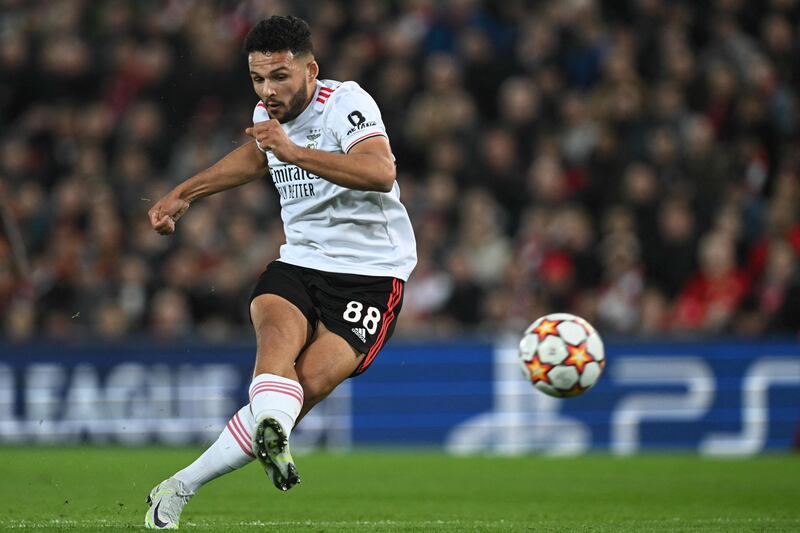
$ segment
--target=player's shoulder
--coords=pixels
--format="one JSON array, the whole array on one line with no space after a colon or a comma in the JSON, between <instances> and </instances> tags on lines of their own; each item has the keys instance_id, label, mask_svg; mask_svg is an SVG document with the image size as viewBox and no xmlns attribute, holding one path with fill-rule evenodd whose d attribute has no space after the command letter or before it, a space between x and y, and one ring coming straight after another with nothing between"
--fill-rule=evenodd
<instances>
[{"instance_id":1,"label":"player's shoulder","mask_svg":"<svg viewBox=\"0 0 800 533\"><path fill-rule=\"evenodd\" d=\"M329 80L323 80L326 82L330 82L335 84L336 89L340 94L357 93L366 93L362 87L358 83L354 81L345 81L341 82Z\"/></svg>"},{"instance_id":2,"label":"player's shoulder","mask_svg":"<svg viewBox=\"0 0 800 533\"><path fill-rule=\"evenodd\" d=\"M372 98L356 81L347 81L341 82L333 80L320 80L323 86L320 90L320 96L324 92L328 92L327 100L330 105L326 105L326 111L346 102L354 100L360 100L367 99L372 100Z\"/></svg>"}]
</instances>

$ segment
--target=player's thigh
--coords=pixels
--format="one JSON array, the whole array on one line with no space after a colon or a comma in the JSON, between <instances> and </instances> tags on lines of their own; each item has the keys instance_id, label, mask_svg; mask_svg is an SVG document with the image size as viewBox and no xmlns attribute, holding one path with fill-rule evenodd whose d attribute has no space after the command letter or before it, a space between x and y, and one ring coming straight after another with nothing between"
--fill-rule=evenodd
<instances>
[{"instance_id":1,"label":"player's thigh","mask_svg":"<svg viewBox=\"0 0 800 533\"><path fill-rule=\"evenodd\" d=\"M364 358L364 354L359 353L353 346L340 336L329 330L320 322L312 340L297 360L295 368L300 382L304 389L305 402L312 406L326 397L341 383L355 372Z\"/></svg>"},{"instance_id":2,"label":"player's thigh","mask_svg":"<svg viewBox=\"0 0 800 533\"><path fill-rule=\"evenodd\" d=\"M290 343L296 350L295 356L299 353L308 340L309 336L309 327L307 319L294 304L280 296L272 294L262 294L250 302L250 312L259 347L269 347L278 340Z\"/></svg>"},{"instance_id":3,"label":"player's thigh","mask_svg":"<svg viewBox=\"0 0 800 533\"><path fill-rule=\"evenodd\" d=\"M314 317L313 306L299 274L291 267L277 262L270 264L259 280L251 295L250 314L257 340L257 350L256 373L289 371L297 358L310 339Z\"/></svg>"},{"instance_id":4,"label":"player's thigh","mask_svg":"<svg viewBox=\"0 0 800 533\"><path fill-rule=\"evenodd\" d=\"M264 294L257 297L251 302L250 309L257 342L256 374L267 372L283 374L285 370L289 370L298 355L306 344L308 337L308 322L301 312L290 302L279 296L271 294Z\"/></svg>"}]
</instances>

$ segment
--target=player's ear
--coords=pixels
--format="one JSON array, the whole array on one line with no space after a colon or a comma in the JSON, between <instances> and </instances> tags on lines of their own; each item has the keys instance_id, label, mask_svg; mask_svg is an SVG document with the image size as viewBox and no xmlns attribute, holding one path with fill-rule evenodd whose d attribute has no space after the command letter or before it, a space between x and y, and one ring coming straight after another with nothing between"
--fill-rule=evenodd
<instances>
[{"instance_id":1,"label":"player's ear","mask_svg":"<svg viewBox=\"0 0 800 533\"><path fill-rule=\"evenodd\" d=\"M319 72L319 67L316 61L312 59L307 65L307 78L309 81L316 80Z\"/></svg>"}]
</instances>

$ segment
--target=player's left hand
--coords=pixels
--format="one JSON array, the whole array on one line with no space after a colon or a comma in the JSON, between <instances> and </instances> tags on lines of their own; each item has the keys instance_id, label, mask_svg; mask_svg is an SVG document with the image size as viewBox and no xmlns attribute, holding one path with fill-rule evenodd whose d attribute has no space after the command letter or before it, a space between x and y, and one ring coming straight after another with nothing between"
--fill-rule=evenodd
<instances>
[{"instance_id":1,"label":"player's left hand","mask_svg":"<svg viewBox=\"0 0 800 533\"><path fill-rule=\"evenodd\" d=\"M292 162L294 150L298 148L288 137L277 119L271 119L266 121L258 122L245 130L245 134L253 137L261 148L265 150L271 150L276 157L284 162Z\"/></svg>"}]
</instances>

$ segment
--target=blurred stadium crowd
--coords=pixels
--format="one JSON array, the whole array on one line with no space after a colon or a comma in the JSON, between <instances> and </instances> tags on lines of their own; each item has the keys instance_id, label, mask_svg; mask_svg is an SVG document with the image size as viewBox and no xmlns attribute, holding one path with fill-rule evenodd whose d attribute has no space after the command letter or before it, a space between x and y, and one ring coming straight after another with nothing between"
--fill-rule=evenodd
<instances>
[{"instance_id":1,"label":"blurred stadium crowd","mask_svg":"<svg viewBox=\"0 0 800 533\"><path fill-rule=\"evenodd\" d=\"M276 195L268 179L197 202L182 220L175 236L164 238L151 231L145 212L173 184L208 166L242 142L255 102L239 44L251 25L267 14L296 14L311 22L322 78L358 81L379 102L398 163L398 180L418 238L419 264L408 286L397 335L439 336L520 331L541 313L568 310L584 316L606 332L624 335L796 335L800 331L798 90L800 79L800 2L792 0L502 1L456 0L166 1L2 0L0 28L0 297L1 337L12 340L150 337L161 339L249 340L247 295L267 262L276 257L283 237Z\"/></svg>"}]
</instances>

